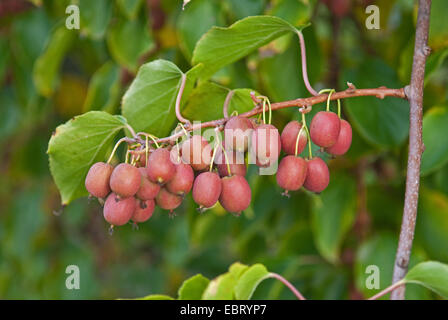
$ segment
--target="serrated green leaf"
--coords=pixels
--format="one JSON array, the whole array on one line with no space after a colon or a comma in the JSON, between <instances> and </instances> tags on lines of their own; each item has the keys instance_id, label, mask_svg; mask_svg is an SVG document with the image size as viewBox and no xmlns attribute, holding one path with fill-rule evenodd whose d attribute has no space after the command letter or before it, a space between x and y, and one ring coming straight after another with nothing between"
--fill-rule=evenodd
<instances>
[{"instance_id":1,"label":"serrated green leaf","mask_svg":"<svg viewBox=\"0 0 448 320\"><path fill-rule=\"evenodd\" d=\"M221 118L223 117L223 105L227 95L230 91L229 89L209 81L202 83L192 91L186 103L182 113L187 118L202 121L209 121ZM252 109L253 107L253 102L250 96L251 89L235 89L228 108L228 114L230 115L235 111L239 113L243 113Z\"/></svg>"},{"instance_id":2,"label":"serrated green leaf","mask_svg":"<svg viewBox=\"0 0 448 320\"><path fill-rule=\"evenodd\" d=\"M169 134L176 122L175 111L175 102L181 83L182 72L176 65L169 61L163 60L155 60L140 67L139 72L127 91L124 95L122 105L122 113L133 128L138 131L144 131L159 136L165 136ZM192 88L197 76L200 66L191 69L186 73L187 81L183 95L183 101L187 97Z\"/></svg>"},{"instance_id":3,"label":"serrated green leaf","mask_svg":"<svg viewBox=\"0 0 448 320\"><path fill-rule=\"evenodd\" d=\"M72 44L76 37L76 33L72 30L68 30L65 26L61 26L54 31L49 40L46 48L41 56L35 62L33 70L33 79L36 87L40 94L47 97L52 95L56 86L58 78L58 71L65 54Z\"/></svg>"},{"instance_id":4,"label":"serrated green leaf","mask_svg":"<svg viewBox=\"0 0 448 320\"><path fill-rule=\"evenodd\" d=\"M120 72L119 67L110 61L99 68L93 75L89 83L89 87L83 108L84 112L95 110L104 110L112 114L119 102L121 89L120 80Z\"/></svg>"},{"instance_id":5,"label":"serrated green leaf","mask_svg":"<svg viewBox=\"0 0 448 320\"><path fill-rule=\"evenodd\" d=\"M406 275L404 279L406 283L416 283L421 285L431 290L444 297L444 298L448 298L448 265L439 262L433 261L429 261L420 263L413 267Z\"/></svg>"},{"instance_id":6,"label":"serrated green leaf","mask_svg":"<svg viewBox=\"0 0 448 320\"><path fill-rule=\"evenodd\" d=\"M238 21L228 28L214 27L204 35L197 43L193 53L192 64L204 63L204 67L201 78L206 79L224 66L234 62L247 55L256 49L289 32L297 32L296 28L280 18L271 16L253 16Z\"/></svg>"},{"instance_id":7,"label":"serrated green leaf","mask_svg":"<svg viewBox=\"0 0 448 320\"><path fill-rule=\"evenodd\" d=\"M395 147L401 145L406 139L408 135L409 123L409 103L403 99L388 97L384 99L379 99L375 97L359 97L344 99L345 109L348 113L353 126L361 135L364 139L373 145L385 147ZM395 71L388 66L383 61L376 59L367 59L361 65L354 69L343 74L341 78L341 87L346 86L347 81L351 82L359 88L369 88L383 86L394 88L398 88L402 86L398 80Z\"/></svg>"},{"instance_id":8,"label":"serrated green leaf","mask_svg":"<svg viewBox=\"0 0 448 320\"><path fill-rule=\"evenodd\" d=\"M93 1L89 0L79 0L79 4L80 22L81 33L86 35L94 39L98 39L103 37L105 33L112 15L113 2L109 0L97 0Z\"/></svg>"},{"instance_id":9,"label":"serrated green leaf","mask_svg":"<svg viewBox=\"0 0 448 320\"><path fill-rule=\"evenodd\" d=\"M425 175L443 167L448 161L448 136L446 133L446 129L448 125L448 107L444 106L431 108L424 116L423 121L423 141L425 146L425 150L422 155L421 174Z\"/></svg>"},{"instance_id":10,"label":"serrated green leaf","mask_svg":"<svg viewBox=\"0 0 448 320\"><path fill-rule=\"evenodd\" d=\"M185 280L179 289L178 294L178 300L201 300L202 296L210 281L210 280L200 274L198 274L186 280Z\"/></svg>"},{"instance_id":11,"label":"serrated green leaf","mask_svg":"<svg viewBox=\"0 0 448 320\"><path fill-rule=\"evenodd\" d=\"M247 300L251 298L257 287L263 280L269 277L269 273L265 266L261 264L255 264L247 269L240 277L235 287L235 298L238 300Z\"/></svg>"},{"instance_id":12,"label":"serrated green leaf","mask_svg":"<svg viewBox=\"0 0 448 320\"><path fill-rule=\"evenodd\" d=\"M61 195L63 206L77 198L87 195L84 183L85 178L90 167L93 163L104 160L108 149L114 138L120 130L124 128L125 126L120 118L101 111L92 111L76 117L64 124L57 127L49 142L48 149L50 168L53 177Z\"/></svg>"},{"instance_id":13,"label":"serrated green leaf","mask_svg":"<svg viewBox=\"0 0 448 320\"><path fill-rule=\"evenodd\" d=\"M107 36L106 38L108 47L112 56L117 63L136 73L139 63L139 59L144 53L149 51L155 46L153 38L149 33L148 28L145 23L139 20L126 20L120 17L112 26L108 28Z\"/></svg>"},{"instance_id":14,"label":"serrated green leaf","mask_svg":"<svg viewBox=\"0 0 448 320\"><path fill-rule=\"evenodd\" d=\"M340 174L331 176L329 186L318 196L313 197L312 206L312 221L313 233L316 245L320 253L328 260L333 263L337 262L339 257L340 249L344 237L351 227L354 221L356 214L356 187L354 179L348 175Z\"/></svg>"}]
</instances>

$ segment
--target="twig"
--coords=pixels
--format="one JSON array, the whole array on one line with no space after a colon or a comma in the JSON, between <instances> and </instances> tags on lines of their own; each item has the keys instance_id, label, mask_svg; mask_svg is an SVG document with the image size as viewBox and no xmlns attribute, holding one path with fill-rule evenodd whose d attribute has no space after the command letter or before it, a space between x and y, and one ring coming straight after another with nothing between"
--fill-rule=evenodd
<instances>
[{"instance_id":1,"label":"twig","mask_svg":"<svg viewBox=\"0 0 448 320\"><path fill-rule=\"evenodd\" d=\"M225 101L223 107L223 115L225 119L229 118L228 114L228 110L230 102L233 96L235 91L234 90L230 90L227 95L225 99Z\"/></svg>"},{"instance_id":2,"label":"twig","mask_svg":"<svg viewBox=\"0 0 448 320\"><path fill-rule=\"evenodd\" d=\"M185 118L181 115L180 108L181 101L183 92L185 87L186 80L186 76L183 72L182 74L181 83L178 94L176 99L175 110L177 119L182 123L187 124L191 123L190 122L190 121Z\"/></svg>"},{"instance_id":3,"label":"twig","mask_svg":"<svg viewBox=\"0 0 448 320\"><path fill-rule=\"evenodd\" d=\"M368 300L375 300L387 294L395 289L400 288L404 288L405 286L404 287L405 282L402 280L393 284L375 295L369 298Z\"/></svg>"},{"instance_id":4,"label":"twig","mask_svg":"<svg viewBox=\"0 0 448 320\"><path fill-rule=\"evenodd\" d=\"M270 278L274 278L280 281L287 286L296 297L300 300L306 300L306 299L290 282L280 275L276 273L270 273L269 276Z\"/></svg>"},{"instance_id":5,"label":"twig","mask_svg":"<svg viewBox=\"0 0 448 320\"><path fill-rule=\"evenodd\" d=\"M410 85L405 90L410 103L410 118L409 141L406 187L404 207L402 222L398 246L395 260L393 278L392 282L394 283L403 279L407 272L414 235L417 212L419 190L421 157L423 152L422 129L424 79L426 59L430 52L430 48L427 45L431 4L431 0L419 0L419 4L414 51L413 62ZM404 299L405 293L405 287L402 286L394 290L391 295L391 300L400 300Z\"/></svg>"}]
</instances>

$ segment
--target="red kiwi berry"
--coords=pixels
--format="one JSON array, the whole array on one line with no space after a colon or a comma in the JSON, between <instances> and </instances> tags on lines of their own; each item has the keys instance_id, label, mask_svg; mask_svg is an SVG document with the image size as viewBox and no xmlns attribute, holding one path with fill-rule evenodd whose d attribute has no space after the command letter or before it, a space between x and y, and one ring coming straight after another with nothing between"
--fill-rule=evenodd
<instances>
[{"instance_id":1,"label":"red kiwi berry","mask_svg":"<svg viewBox=\"0 0 448 320\"><path fill-rule=\"evenodd\" d=\"M224 135L226 143L226 148L240 152L244 152L247 151L251 134L254 127L251 121L247 118L239 116L235 116L230 118L226 123L224 129Z\"/></svg>"},{"instance_id":2,"label":"red kiwi berry","mask_svg":"<svg viewBox=\"0 0 448 320\"><path fill-rule=\"evenodd\" d=\"M219 201L225 210L231 213L239 214L248 208L250 204L251 200L251 190L249 185L246 179L242 176L236 175L226 176L221 179L222 185L222 189Z\"/></svg>"},{"instance_id":3,"label":"red kiwi berry","mask_svg":"<svg viewBox=\"0 0 448 320\"><path fill-rule=\"evenodd\" d=\"M172 147L170 151L170 158L172 163L176 165L182 163L181 150L180 146L178 145L176 145Z\"/></svg>"},{"instance_id":4,"label":"red kiwi berry","mask_svg":"<svg viewBox=\"0 0 448 320\"><path fill-rule=\"evenodd\" d=\"M150 181L147 175L147 172L146 168L138 168L141 174L142 179L140 187L137 193L136 192L136 197L141 200L151 200L155 198L159 192L161 187L156 183Z\"/></svg>"},{"instance_id":5,"label":"red kiwi berry","mask_svg":"<svg viewBox=\"0 0 448 320\"><path fill-rule=\"evenodd\" d=\"M170 156L170 151L164 148L160 148L153 151L149 157L147 166L146 167L148 178L153 182L162 185L166 183L172 179L176 171L175 164L171 161Z\"/></svg>"},{"instance_id":6,"label":"red kiwi berry","mask_svg":"<svg viewBox=\"0 0 448 320\"><path fill-rule=\"evenodd\" d=\"M351 126L346 120L342 119L340 121L340 130L338 138L335 144L325 150L328 153L333 155L338 156L342 155L346 153L350 147L352 142L352 130Z\"/></svg>"},{"instance_id":7,"label":"red kiwi berry","mask_svg":"<svg viewBox=\"0 0 448 320\"><path fill-rule=\"evenodd\" d=\"M173 194L166 190L167 189L162 187L160 191L155 199L157 205L163 209L168 210L172 213L174 209L175 209L180 206L181 202L182 204L183 197Z\"/></svg>"},{"instance_id":8,"label":"red kiwi berry","mask_svg":"<svg viewBox=\"0 0 448 320\"><path fill-rule=\"evenodd\" d=\"M338 138L340 129L340 120L336 113L325 111L319 111L313 118L310 125L310 136L312 141L317 145L325 148L333 146L336 142Z\"/></svg>"},{"instance_id":9,"label":"red kiwi berry","mask_svg":"<svg viewBox=\"0 0 448 320\"><path fill-rule=\"evenodd\" d=\"M91 166L86 177L85 182L85 186L88 192L93 196L99 198L105 198L109 194L111 190L109 184L111 175L114 169L112 165L102 162L97 162Z\"/></svg>"},{"instance_id":10,"label":"red kiwi berry","mask_svg":"<svg viewBox=\"0 0 448 320\"><path fill-rule=\"evenodd\" d=\"M279 165L278 170L276 175L276 179L278 184L281 188L285 189L284 195L288 195L288 191L295 191L301 188L304 183L305 179L307 175L307 162L303 158L291 155L288 155L282 159Z\"/></svg>"},{"instance_id":11,"label":"red kiwi berry","mask_svg":"<svg viewBox=\"0 0 448 320\"><path fill-rule=\"evenodd\" d=\"M136 208L136 199L133 197L124 198L117 202L115 193L110 193L106 200L104 205L103 212L104 217L107 222L114 226L120 226L126 224L131 218Z\"/></svg>"},{"instance_id":12,"label":"red kiwi berry","mask_svg":"<svg viewBox=\"0 0 448 320\"><path fill-rule=\"evenodd\" d=\"M141 223L147 221L152 215L155 208L155 201L153 200L149 200L143 201L136 199L136 207L132 216L131 220L136 223Z\"/></svg>"},{"instance_id":13,"label":"red kiwi berry","mask_svg":"<svg viewBox=\"0 0 448 320\"><path fill-rule=\"evenodd\" d=\"M330 178L329 170L327 164L319 157L315 157L312 159L307 161L307 171L306 178L304 183L304 187L308 190L313 192L320 193L328 186Z\"/></svg>"},{"instance_id":14,"label":"red kiwi berry","mask_svg":"<svg viewBox=\"0 0 448 320\"><path fill-rule=\"evenodd\" d=\"M228 168L226 158L222 150L220 150L217 154L215 158L217 165L218 172L221 177L232 175L238 175L245 176L247 172L247 167L245 162L244 153L240 153L235 151L226 150L227 157L229 161L230 175Z\"/></svg>"},{"instance_id":15,"label":"red kiwi berry","mask_svg":"<svg viewBox=\"0 0 448 320\"><path fill-rule=\"evenodd\" d=\"M252 145L251 145L254 156L256 156L256 164L260 167L268 167L277 160L280 154L281 150L281 139L278 130L275 126L268 124L262 124L256 128L253 132L252 137Z\"/></svg>"},{"instance_id":16,"label":"red kiwi berry","mask_svg":"<svg viewBox=\"0 0 448 320\"><path fill-rule=\"evenodd\" d=\"M216 204L218 200L221 193L222 186L221 185L221 180L218 174L214 172L203 172L197 176L194 182L193 187L192 195L194 200L199 206L198 211L203 212L207 208L209 208Z\"/></svg>"},{"instance_id":17,"label":"red kiwi berry","mask_svg":"<svg viewBox=\"0 0 448 320\"><path fill-rule=\"evenodd\" d=\"M281 134L281 143L282 149L286 154L291 155L295 155L297 138L298 135L302 126L302 125L299 121L293 120L288 123L284 128ZM298 143L297 154L300 154L304 149L306 145L307 141L307 133L303 129Z\"/></svg>"},{"instance_id":18,"label":"red kiwi berry","mask_svg":"<svg viewBox=\"0 0 448 320\"><path fill-rule=\"evenodd\" d=\"M110 187L112 191L118 195L117 199L131 197L135 195L139 189L141 184L141 175L139 169L129 164L125 163L122 163L116 166L111 175L110 180Z\"/></svg>"},{"instance_id":19,"label":"red kiwi berry","mask_svg":"<svg viewBox=\"0 0 448 320\"><path fill-rule=\"evenodd\" d=\"M206 169L211 163L212 151L213 151L207 140L200 135L194 135L184 142L181 147L182 159L185 163L190 164L194 170L199 171Z\"/></svg>"},{"instance_id":20,"label":"red kiwi berry","mask_svg":"<svg viewBox=\"0 0 448 320\"><path fill-rule=\"evenodd\" d=\"M176 165L176 169L175 174L171 180L165 186L168 191L172 193L180 196L184 196L192 189L194 178L194 173L192 167L187 164L181 163Z\"/></svg>"}]
</instances>

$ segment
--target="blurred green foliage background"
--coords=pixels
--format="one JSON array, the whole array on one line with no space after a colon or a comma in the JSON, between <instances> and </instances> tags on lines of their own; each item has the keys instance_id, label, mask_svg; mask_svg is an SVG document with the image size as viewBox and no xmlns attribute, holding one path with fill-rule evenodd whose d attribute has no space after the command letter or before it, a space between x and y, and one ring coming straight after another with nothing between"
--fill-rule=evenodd
<instances>
[{"instance_id":1,"label":"blurred green foliage background","mask_svg":"<svg viewBox=\"0 0 448 320\"><path fill-rule=\"evenodd\" d=\"M365 287L365 267L373 263L381 268L381 289L390 284L402 212L407 153L408 104L396 99L356 98L343 101L343 114L354 126L353 146L346 156L330 161L331 179L329 188L319 196L303 192L294 193L290 199L283 198L273 176L258 176L254 167L250 168L248 178L253 190L252 206L238 219L218 207L199 216L191 200L185 201L173 220L160 210L136 232L129 226L120 228L110 237L98 202L80 198L60 211L60 197L49 171L46 150L51 131L74 116L94 109L120 114L120 99L142 63L160 58L172 61L184 71L188 71L195 42L212 26L227 26L246 16L265 14L278 16L295 25L310 21L312 25L303 31L307 45L309 78L316 88L346 88L346 80L360 88L381 86L402 87L410 81L416 16L415 3L409 0L351 1L345 13L336 8L316 0L192 0L183 12L181 0L81 0L77 1L57 0L12 1L0 1L0 299L76 299L138 297L153 293L164 293L173 296L182 280L198 272L212 278L224 272L234 260L249 264L260 262L288 279L310 299L341 299L369 297L376 292ZM444 15L448 9L446 0L434 0L429 43L433 50L426 71L423 174L417 227L411 264L430 259L448 263L448 106L447 101L448 57L448 21ZM270 97L273 102L307 96L301 77L298 40L291 36L284 36L214 75L212 81L229 88L251 88ZM291 299L293 295L275 280L266 280L257 291L254 298ZM80 30L64 29L66 6L79 4L81 19ZM79 265L81 273L81 290L67 290L65 268L70 264ZM375 3L380 9L380 30L365 29L365 7ZM295 110L282 110L274 113L274 122L279 128L298 115ZM425 289L411 285L407 289L407 298L426 299L437 297ZM324 108L317 105L313 113Z\"/></svg>"}]
</instances>

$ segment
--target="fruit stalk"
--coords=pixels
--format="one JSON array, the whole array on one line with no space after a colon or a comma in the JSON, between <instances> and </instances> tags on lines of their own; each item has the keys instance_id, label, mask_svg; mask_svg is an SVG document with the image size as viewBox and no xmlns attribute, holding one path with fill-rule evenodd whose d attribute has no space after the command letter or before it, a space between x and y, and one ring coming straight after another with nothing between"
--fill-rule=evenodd
<instances>
[{"instance_id":1,"label":"fruit stalk","mask_svg":"<svg viewBox=\"0 0 448 320\"><path fill-rule=\"evenodd\" d=\"M414 50L413 62L410 85L405 88L406 95L410 103L410 114L409 145L405 196L403 216L398 246L395 260L393 278L392 282L394 283L403 279L407 272L414 235L417 212L419 189L421 157L424 149L422 137L423 98L424 80L426 60L430 52L430 48L427 46L431 5L431 0L419 0L418 14ZM401 286L392 291L391 300L403 300L405 296L405 287Z\"/></svg>"}]
</instances>

